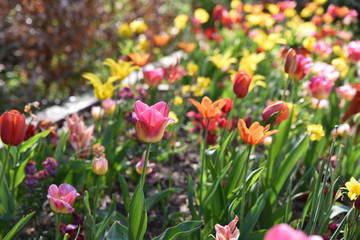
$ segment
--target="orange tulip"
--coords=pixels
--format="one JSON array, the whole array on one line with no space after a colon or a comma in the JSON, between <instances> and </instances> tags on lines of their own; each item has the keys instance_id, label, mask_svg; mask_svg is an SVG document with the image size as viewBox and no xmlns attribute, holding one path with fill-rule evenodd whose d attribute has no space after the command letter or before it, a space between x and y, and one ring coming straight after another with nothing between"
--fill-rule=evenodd
<instances>
[{"instance_id":1,"label":"orange tulip","mask_svg":"<svg viewBox=\"0 0 360 240\"><path fill-rule=\"evenodd\" d=\"M179 44L178 42L178 47L188 53L192 52L196 47L198 45L195 43L188 43L180 42Z\"/></svg>"},{"instance_id":2,"label":"orange tulip","mask_svg":"<svg viewBox=\"0 0 360 240\"><path fill-rule=\"evenodd\" d=\"M197 101L193 99L189 99L189 100L198 110L204 119L212 119L216 117L220 112L223 107L226 103L226 100L224 99L220 99L212 103L211 99L206 96L204 96L200 104L198 101Z\"/></svg>"},{"instance_id":3,"label":"orange tulip","mask_svg":"<svg viewBox=\"0 0 360 240\"><path fill-rule=\"evenodd\" d=\"M270 124L265 127L264 127L259 124L259 122L255 122L251 125L249 129L248 129L244 120L243 119L239 119L238 125L239 133L241 137L244 142L250 145L257 145L261 143L267 137L280 131L281 130L276 130L268 131L270 127Z\"/></svg>"},{"instance_id":4,"label":"orange tulip","mask_svg":"<svg viewBox=\"0 0 360 240\"><path fill-rule=\"evenodd\" d=\"M136 65L141 66L145 65L147 62L150 56L150 54L146 53L129 53L128 55L129 57Z\"/></svg>"},{"instance_id":5,"label":"orange tulip","mask_svg":"<svg viewBox=\"0 0 360 240\"><path fill-rule=\"evenodd\" d=\"M154 35L154 37L153 37L155 45L160 46L164 46L169 42L170 38L170 36L168 35L164 35L165 34L161 35Z\"/></svg>"}]
</instances>

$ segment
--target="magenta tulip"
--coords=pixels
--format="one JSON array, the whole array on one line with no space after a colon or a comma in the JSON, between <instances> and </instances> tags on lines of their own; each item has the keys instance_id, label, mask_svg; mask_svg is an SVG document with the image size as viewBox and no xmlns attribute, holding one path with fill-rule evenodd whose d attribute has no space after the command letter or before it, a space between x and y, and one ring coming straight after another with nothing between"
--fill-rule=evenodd
<instances>
[{"instance_id":1,"label":"magenta tulip","mask_svg":"<svg viewBox=\"0 0 360 240\"><path fill-rule=\"evenodd\" d=\"M155 88L160 84L164 77L164 70L161 68L157 68L159 69L151 70L143 70L144 80L144 82L152 88Z\"/></svg>"},{"instance_id":2,"label":"magenta tulip","mask_svg":"<svg viewBox=\"0 0 360 240\"><path fill-rule=\"evenodd\" d=\"M265 236L264 240L321 240L323 239L319 236L315 235L309 237L303 232L302 231L293 229L292 227L288 225L283 223L275 226L271 228Z\"/></svg>"},{"instance_id":3,"label":"magenta tulip","mask_svg":"<svg viewBox=\"0 0 360 240\"><path fill-rule=\"evenodd\" d=\"M174 119L168 118L169 112L168 105L164 102L159 102L154 105L150 107L146 104L138 100L135 104L135 111L133 114L133 119L135 120L135 124L138 137L142 140L149 143L153 143L157 142L161 140L164 134L165 128L171 123L175 121Z\"/></svg>"},{"instance_id":4,"label":"magenta tulip","mask_svg":"<svg viewBox=\"0 0 360 240\"><path fill-rule=\"evenodd\" d=\"M52 210L57 213L72 213L74 210L73 205L77 196L81 196L79 195L74 187L68 184L63 183L58 188L57 186L53 184L49 187L48 192L47 198Z\"/></svg>"}]
</instances>

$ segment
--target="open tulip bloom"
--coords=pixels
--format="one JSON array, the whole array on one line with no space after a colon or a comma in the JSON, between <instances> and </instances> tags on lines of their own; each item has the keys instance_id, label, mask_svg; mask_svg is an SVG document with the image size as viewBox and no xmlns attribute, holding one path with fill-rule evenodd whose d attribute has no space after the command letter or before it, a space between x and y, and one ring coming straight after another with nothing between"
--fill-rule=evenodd
<instances>
[{"instance_id":1,"label":"open tulip bloom","mask_svg":"<svg viewBox=\"0 0 360 240\"><path fill-rule=\"evenodd\" d=\"M47 194L48 201L53 211L57 213L72 213L74 210L73 205L77 196L81 195L77 193L76 189L72 186L64 183L65 184L61 184L58 188L57 186L53 184L49 187L48 192L48 196Z\"/></svg>"},{"instance_id":2,"label":"open tulip bloom","mask_svg":"<svg viewBox=\"0 0 360 240\"><path fill-rule=\"evenodd\" d=\"M132 116L135 121L136 130L139 138L143 141L150 143L154 143L160 141L164 134L165 128L171 123L175 121L174 119L168 117L169 111L168 105L164 102L159 102L154 105L150 107L146 104L138 100L135 104L135 111Z\"/></svg>"}]
</instances>

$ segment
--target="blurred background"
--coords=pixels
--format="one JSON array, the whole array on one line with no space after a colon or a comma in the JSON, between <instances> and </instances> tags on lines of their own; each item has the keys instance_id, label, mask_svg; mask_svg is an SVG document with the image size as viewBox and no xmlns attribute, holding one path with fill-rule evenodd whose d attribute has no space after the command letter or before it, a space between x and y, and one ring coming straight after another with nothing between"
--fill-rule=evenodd
<instances>
[{"instance_id":1,"label":"blurred background","mask_svg":"<svg viewBox=\"0 0 360 240\"><path fill-rule=\"evenodd\" d=\"M162 32L167 32L176 16L180 14L190 15L195 8L200 7L210 11L217 3L228 7L231 1L219 0L184 0L180 1L164 0L0 0L0 112L14 108L21 111L25 104L34 101L39 101L43 108L66 101L71 95L78 95L91 89L86 80L80 76L87 71L94 72L100 68L102 62L107 56L116 59L123 54L124 48L119 37L118 30L122 23L129 23L137 19L143 20L149 26L144 33L150 49L154 47L152 35ZM360 0L334 0L327 2L341 6L345 5L360 12ZM298 1L297 10L302 8L308 1ZM263 0L265 1L244 1L249 2L269 3L278 1ZM169 53L173 50L170 45Z\"/></svg>"}]
</instances>

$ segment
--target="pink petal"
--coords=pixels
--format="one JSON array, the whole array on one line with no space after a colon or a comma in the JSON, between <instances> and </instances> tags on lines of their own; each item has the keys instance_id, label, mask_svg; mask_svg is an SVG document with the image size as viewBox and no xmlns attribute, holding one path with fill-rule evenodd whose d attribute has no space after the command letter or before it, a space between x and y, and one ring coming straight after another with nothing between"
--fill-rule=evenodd
<instances>
[{"instance_id":1,"label":"pink petal","mask_svg":"<svg viewBox=\"0 0 360 240\"><path fill-rule=\"evenodd\" d=\"M71 192L65 196L62 200L67 203L71 206L73 206L74 203L77 196L79 196L81 195L77 193L76 190L72 192Z\"/></svg>"},{"instance_id":2,"label":"pink petal","mask_svg":"<svg viewBox=\"0 0 360 240\"><path fill-rule=\"evenodd\" d=\"M70 193L74 191L76 192L76 189L72 186L68 184L64 183L60 185L59 188L59 195L62 197L64 197Z\"/></svg>"},{"instance_id":3,"label":"pink petal","mask_svg":"<svg viewBox=\"0 0 360 240\"><path fill-rule=\"evenodd\" d=\"M54 184L53 184L49 187L48 192L48 197L50 196L57 199L61 197L59 195L59 190L57 186Z\"/></svg>"},{"instance_id":4,"label":"pink petal","mask_svg":"<svg viewBox=\"0 0 360 240\"><path fill-rule=\"evenodd\" d=\"M166 120L160 112L156 110L152 109L148 109L143 112L139 114L137 114L138 120L146 124L148 128L154 127L157 125L161 124Z\"/></svg>"},{"instance_id":5,"label":"pink petal","mask_svg":"<svg viewBox=\"0 0 360 240\"><path fill-rule=\"evenodd\" d=\"M151 109L155 109L161 113L163 117L168 117L169 112L169 108L167 104L165 102L161 101L150 107Z\"/></svg>"},{"instance_id":6,"label":"pink petal","mask_svg":"<svg viewBox=\"0 0 360 240\"><path fill-rule=\"evenodd\" d=\"M137 101L136 101L134 106L135 110L135 113L138 114L143 112L148 109L149 109L149 106L148 105L144 103L139 100Z\"/></svg>"}]
</instances>

